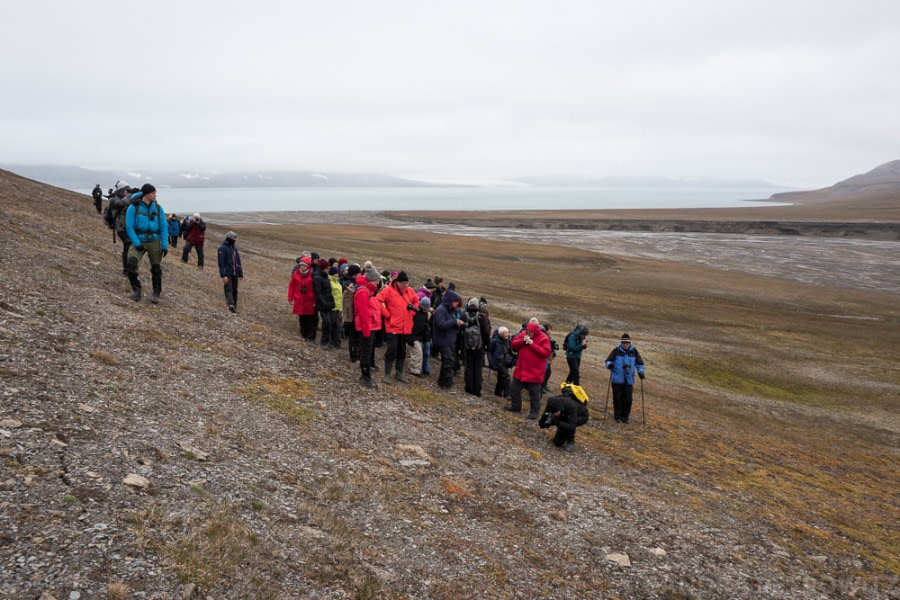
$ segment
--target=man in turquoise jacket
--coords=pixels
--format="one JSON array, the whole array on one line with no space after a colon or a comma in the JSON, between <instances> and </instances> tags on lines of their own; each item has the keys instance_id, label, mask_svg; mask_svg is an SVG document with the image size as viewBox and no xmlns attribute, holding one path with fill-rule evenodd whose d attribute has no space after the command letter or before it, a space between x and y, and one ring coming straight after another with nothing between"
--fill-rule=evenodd
<instances>
[{"instance_id":1,"label":"man in turquoise jacket","mask_svg":"<svg viewBox=\"0 0 900 600\"><path fill-rule=\"evenodd\" d=\"M165 213L156 201L156 188L148 183L141 186L141 191L133 195L125 216L126 232L132 244L129 250L126 268L133 292L131 298L135 301L141 301L141 284L138 274L139 263L145 253L149 256L153 293L150 301L155 304L159 302L162 284L161 259L168 253L168 227Z\"/></svg>"}]
</instances>

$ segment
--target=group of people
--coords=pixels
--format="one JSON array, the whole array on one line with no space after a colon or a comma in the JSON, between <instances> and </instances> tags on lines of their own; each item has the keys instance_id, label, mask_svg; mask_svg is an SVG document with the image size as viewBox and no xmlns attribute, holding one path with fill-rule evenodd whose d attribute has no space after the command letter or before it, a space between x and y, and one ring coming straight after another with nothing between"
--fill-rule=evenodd
<instances>
[{"instance_id":1,"label":"group of people","mask_svg":"<svg viewBox=\"0 0 900 600\"><path fill-rule=\"evenodd\" d=\"M347 338L350 361L359 363L361 386L376 387L374 372L378 371L376 348L383 348L383 384L408 383L407 373L420 377L430 376L431 358L439 359L437 386L442 389L453 388L455 375L463 374L465 393L481 397L484 366L496 373L495 395L509 399L508 411L522 413L523 391L529 393L528 419L539 419L542 394L546 394L552 359L558 347L550 336L550 326L542 326L537 318L530 319L515 336L504 326L492 330L487 300L481 296L464 300L452 282L445 288L441 277L430 278L415 290L406 271L379 271L371 262L351 263L345 258L320 258L316 252L304 252L296 259L288 286L288 302L298 319L300 338L315 343L321 322L321 347L342 348L342 340ZM551 398L540 425L557 425L556 446L573 449L575 428L587 421L586 396L580 400L580 369L582 354L587 347L588 328L579 324L565 337L564 346L569 372L559 394ZM626 333L606 361L612 387L616 422L629 423L635 375L644 378L643 360Z\"/></svg>"},{"instance_id":2,"label":"group of people","mask_svg":"<svg viewBox=\"0 0 900 600\"><path fill-rule=\"evenodd\" d=\"M170 244L175 249L180 236L185 242L181 257L183 263L189 263L191 250L196 249L198 269L204 268L204 250L206 224L197 212L181 221L175 213L168 217L156 199L157 189L150 183L143 184L140 189L132 188L127 182L119 180L110 192L104 218L105 224L114 232L113 241L117 238L122 241L123 249L121 255L123 273L128 279L132 290L131 299L137 302L142 299L143 287L138 271L140 263L146 253L150 264L152 292L150 303L158 304L162 290L162 259L167 256ZM231 312L236 312L238 297L238 281L243 278L243 270L239 253L236 247L236 233L229 231L218 250L219 275L222 279L227 306ZM98 202L99 183L92 194L99 214L102 200L102 191Z\"/></svg>"},{"instance_id":3,"label":"group of people","mask_svg":"<svg viewBox=\"0 0 900 600\"><path fill-rule=\"evenodd\" d=\"M438 388L452 389L455 376L463 373L465 393L481 397L484 366L496 373L495 395L510 401L505 410L522 413L523 391L529 393L528 419L539 419L542 394L550 393L547 387L558 346L550 337L551 327L532 317L514 336L504 325L492 330L487 299L473 296L465 302L452 282L446 288L441 277L430 278L414 290L406 271L378 271L369 260L361 266L344 258L321 259L316 252L304 252L296 259L288 287L288 301L298 319L301 338L314 343L321 328L320 346L339 349L347 338L350 361L359 363L361 386L376 387L372 372L377 369L376 348L383 348L383 383L410 383L405 374L427 378L431 372L431 358L439 359ZM132 289L131 299L141 301L143 287L137 270L145 253L149 258L152 286L151 303L159 303L162 287L161 261L182 237L185 241L181 261L187 263L192 249L196 249L198 269L203 269L206 224L197 212L181 221L175 213L167 217L156 199L156 188L147 182L138 190L120 180L110 192L104 220L123 244L122 265ZM553 444L573 451L576 428L588 421L587 396L580 386L581 355L587 347L588 328L578 324L565 338L563 346L569 371L558 395L550 397L538 425L558 428ZM626 333L605 361L613 394L615 422L629 424L635 376L644 379L644 361ZM218 251L218 266L229 311L237 311L239 281L244 275L234 231L228 231ZM92 193L97 204L99 184Z\"/></svg>"}]
</instances>

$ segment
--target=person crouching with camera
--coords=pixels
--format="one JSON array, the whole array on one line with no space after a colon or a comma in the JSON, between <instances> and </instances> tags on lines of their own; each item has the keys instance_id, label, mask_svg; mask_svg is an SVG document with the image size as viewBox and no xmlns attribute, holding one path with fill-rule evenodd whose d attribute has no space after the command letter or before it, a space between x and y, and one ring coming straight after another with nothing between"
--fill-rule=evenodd
<instances>
[{"instance_id":1,"label":"person crouching with camera","mask_svg":"<svg viewBox=\"0 0 900 600\"><path fill-rule=\"evenodd\" d=\"M544 412L539 422L539 426L544 429L554 426L558 429L552 441L555 446L574 453L575 445L575 436L577 427L584 425L589 420L589 412L587 408L588 397L581 387L568 383L562 383L561 388L561 394L549 398Z\"/></svg>"}]
</instances>

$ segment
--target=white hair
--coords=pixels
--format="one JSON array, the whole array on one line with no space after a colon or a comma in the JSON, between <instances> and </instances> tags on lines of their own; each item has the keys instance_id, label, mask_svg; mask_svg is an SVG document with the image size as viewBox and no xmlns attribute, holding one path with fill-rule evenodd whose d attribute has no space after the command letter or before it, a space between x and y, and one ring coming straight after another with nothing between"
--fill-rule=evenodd
<instances>
[{"instance_id":1,"label":"white hair","mask_svg":"<svg viewBox=\"0 0 900 600\"><path fill-rule=\"evenodd\" d=\"M540 325L539 321L537 317L531 317L533 318L529 319L529 323L532 323Z\"/></svg>"},{"instance_id":2,"label":"white hair","mask_svg":"<svg viewBox=\"0 0 900 600\"><path fill-rule=\"evenodd\" d=\"M508 328L504 326L502 326L498 328L498 334L502 335L509 332Z\"/></svg>"}]
</instances>

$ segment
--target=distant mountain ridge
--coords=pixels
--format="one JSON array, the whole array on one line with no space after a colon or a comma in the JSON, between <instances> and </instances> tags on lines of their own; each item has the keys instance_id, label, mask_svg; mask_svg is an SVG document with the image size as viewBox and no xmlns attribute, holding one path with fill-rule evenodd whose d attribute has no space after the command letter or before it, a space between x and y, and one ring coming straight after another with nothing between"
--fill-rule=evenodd
<instances>
[{"instance_id":1,"label":"distant mountain ridge","mask_svg":"<svg viewBox=\"0 0 900 600\"><path fill-rule=\"evenodd\" d=\"M4 164L1 168L30 179L71 190L91 189L98 182L104 190L123 179L135 187L148 181L159 187L188 188L329 187L483 187L479 184L427 181L402 178L384 174L307 172L301 171L247 171L218 173L197 171L148 170L128 171L93 170L75 166L59 165L22 165ZM762 180L688 177L640 176L525 176L504 180L503 184L517 184L536 187L657 187L662 188L685 187L765 188L784 187Z\"/></svg>"},{"instance_id":2,"label":"distant mountain ridge","mask_svg":"<svg viewBox=\"0 0 900 600\"><path fill-rule=\"evenodd\" d=\"M702 177L633 176L525 176L512 179L514 181L538 187L657 187L674 188L686 187L696 188L719 187L732 188L737 187L774 188L778 187L782 188L790 186L780 186L767 181L754 179L733 179Z\"/></svg>"},{"instance_id":3,"label":"distant mountain ridge","mask_svg":"<svg viewBox=\"0 0 900 600\"><path fill-rule=\"evenodd\" d=\"M894 203L900 206L900 160L895 160L883 164L866 173L856 175L825 188L808 191L778 193L771 196L771 200L786 201L800 203L821 203L841 201L862 202Z\"/></svg>"},{"instance_id":4,"label":"distant mountain ridge","mask_svg":"<svg viewBox=\"0 0 900 600\"><path fill-rule=\"evenodd\" d=\"M0 165L0 168L40 182L72 190L92 189L98 182L104 190L114 186L117 181L123 180L136 187L149 182L158 187L188 188L273 187L449 187L447 185L401 178L383 174L347 173L327 173L292 171L259 171L214 173L210 172L153 170L125 171L92 170L76 166L54 165Z\"/></svg>"}]
</instances>

